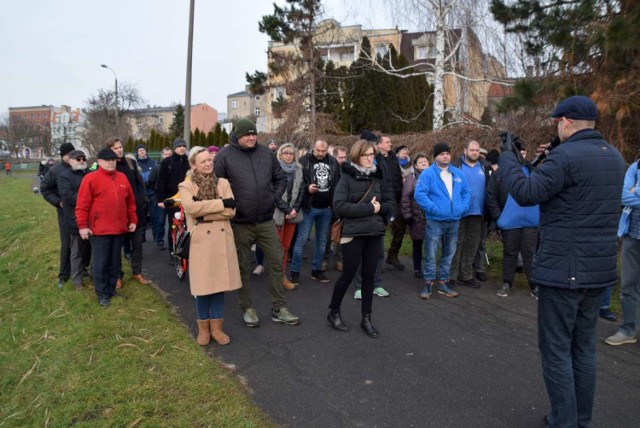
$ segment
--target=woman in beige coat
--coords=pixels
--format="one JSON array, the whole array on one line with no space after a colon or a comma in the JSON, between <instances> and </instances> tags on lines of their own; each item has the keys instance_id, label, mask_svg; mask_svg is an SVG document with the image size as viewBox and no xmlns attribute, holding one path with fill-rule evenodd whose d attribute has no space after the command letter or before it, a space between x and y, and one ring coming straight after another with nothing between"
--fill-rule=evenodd
<instances>
[{"instance_id":1,"label":"woman in beige coat","mask_svg":"<svg viewBox=\"0 0 640 428\"><path fill-rule=\"evenodd\" d=\"M240 289L241 281L233 232L229 221L235 214L236 205L228 180L214 176L212 158L206 148L197 146L190 150L188 159L192 169L190 179L179 184L180 199L185 211L188 229L191 231L189 273L191 294L195 297L197 314L198 332L197 343L202 346L206 346L212 338L221 345L227 345L231 339L222 331L224 298L224 292Z\"/></svg>"}]
</instances>

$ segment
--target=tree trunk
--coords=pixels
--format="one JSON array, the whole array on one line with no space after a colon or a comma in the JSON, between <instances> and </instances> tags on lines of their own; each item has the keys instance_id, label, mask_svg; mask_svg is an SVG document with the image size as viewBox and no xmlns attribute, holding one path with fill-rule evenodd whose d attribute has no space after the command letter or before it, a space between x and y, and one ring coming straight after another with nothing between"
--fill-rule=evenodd
<instances>
[{"instance_id":1,"label":"tree trunk","mask_svg":"<svg viewBox=\"0 0 640 428\"><path fill-rule=\"evenodd\" d=\"M441 5L437 13L436 36L436 50L433 95L434 93L433 116L433 131L439 130L443 127L445 106L444 105L444 76L445 54L445 42L446 30L444 21L445 11Z\"/></svg>"}]
</instances>

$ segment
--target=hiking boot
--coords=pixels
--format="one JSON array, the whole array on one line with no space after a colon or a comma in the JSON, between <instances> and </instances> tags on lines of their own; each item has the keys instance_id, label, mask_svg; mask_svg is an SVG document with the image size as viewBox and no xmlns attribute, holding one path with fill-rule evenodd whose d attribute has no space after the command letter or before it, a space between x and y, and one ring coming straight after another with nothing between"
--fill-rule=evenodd
<instances>
[{"instance_id":1,"label":"hiking boot","mask_svg":"<svg viewBox=\"0 0 640 428\"><path fill-rule=\"evenodd\" d=\"M356 289L356 290L354 294L354 299L359 300L363 299L362 298L362 296L361 289Z\"/></svg>"},{"instance_id":2,"label":"hiking boot","mask_svg":"<svg viewBox=\"0 0 640 428\"><path fill-rule=\"evenodd\" d=\"M116 284L116 289L121 289L123 285L122 279L117 279Z\"/></svg>"},{"instance_id":3,"label":"hiking boot","mask_svg":"<svg viewBox=\"0 0 640 428\"><path fill-rule=\"evenodd\" d=\"M311 277L311 279L319 281L323 283L329 282L329 279L322 271L318 270L312 270Z\"/></svg>"},{"instance_id":4,"label":"hiking boot","mask_svg":"<svg viewBox=\"0 0 640 428\"><path fill-rule=\"evenodd\" d=\"M536 300L538 300L539 288L537 287L534 288L530 290L530 295Z\"/></svg>"},{"instance_id":5,"label":"hiking boot","mask_svg":"<svg viewBox=\"0 0 640 428\"><path fill-rule=\"evenodd\" d=\"M420 293L420 298L426 300L431 298L432 291L432 287L433 283L431 281L427 281L424 286Z\"/></svg>"},{"instance_id":6,"label":"hiking boot","mask_svg":"<svg viewBox=\"0 0 640 428\"><path fill-rule=\"evenodd\" d=\"M261 275L264 271L264 266L262 265L257 265L252 274L257 276Z\"/></svg>"},{"instance_id":7,"label":"hiking boot","mask_svg":"<svg viewBox=\"0 0 640 428\"><path fill-rule=\"evenodd\" d=\"M609 309L611 308L601 308L599 311L599 317L608 321L609 321L613 322L617 320L617 316Z\"/></svg>"},{"instance_id":8,"label":"hiking boot","mask_svg":"<svg viewBox=\"0 0 640 428\"><path fill-rule=\"evenodd\" d=\"M102 307L106 307L110 305L110 300L107 298L101 298L99 299L99 303Z\"/></svg>"},{"instance_id":9,"label":"hiking boot","mask_svg":"<svg viewBox=\"0 0 640 428\"><path fill-rule=\"evenodd\" d=\"M272 321L280 323L283 323L287 325L297 325L299 322L299 318L290 312L286 307L283 307L278 310L272 310Z\"/></svg>"},{"instance_id":10,"label":"hiking boot","mask_svg":"<svg viewBox=\"0 0 640 428\"><path fill-rule=\"evenodd\" d=\"M256 310L252 308L248 308L243 314L243 320L246 326L251 327L256 327L259 325L259 321Z\"/></svg>"},{"instance_id":11,"label":"hiking boot","mask_svg":"<svg viewBox=\"0 0 640 428\"><path fill-rule=\"evenodd\" d=\"M57 288L62 289L64 287L65 281L61 280L59 280L57 284Z\"/></svg>"},{"instance_id":12,"label":"hiking boot","mask_svg":"<svg viewBox=\"0 0 640 428\"><path fill-rule=\"evenodd\" d=\"M474 278L471 278L467 280L463 279L458 279L458 283L461 285L463 285L472 288L479 288L480 286L481 285L477 283Z\"/></svg>"},{"instance_id":13,"label":"hiking boot","mask_svg":"<svg viewBox=\"0 0 640 428\"><path fill-rule=\"evenodd\" d=\"M330 324L335 330L343 332L348 332L349 328L342 320L340 312L335 311L331 310L327 316L327 319Z\"/></svg>"},{"instance_id":14,"label":"hiking boot","mask_svg":"<svg viewBox=\"0 0 640 428\"><path fill-rule=\"evenodd\" d=\"M296 288L296 285L291 282L284 274L283 276L283 286L285 289L292 290Z\"/></svg>"},{"instance_id":15,"label":"hiking boot","mask_svg":"<svg viewBox=\"0 0 640 428\"><path fill-rule=\"evenodd\" d=\"M502 297L506 297L510 295L512 291L512 285L508 283L505 282L502 287L498 290L497 295L497 296Z\"/></svg>"},{"instance_id":16,"label":"hiking boot","mask_svg":"<svg viewBox=\"0 0 640 428\"><path fill-rule=\"evenodd\" d=\"M485 272L477 272L475 276L477 280L484 282L487 281L487 276Z\"/></svg>"},{"instance_id":17,"label":"hiking boot","mask_svg":"<svg viewBox=\"0 0 640 428\"><path fill-rule=\"evenodd\" d=\"M292 270L290 277L290 282L296 286L299 285L300 281L299 280L299 272L293 272Z\"/></svg>"},{"instance_id":18,"label":"hiking boot","mask_svg":"<svg viewBox=\"0 0 640 428\"><path fill-rule=\"evenodd\" d=\"M404 270L405 266L400 262L397 256L398 255L393 255L389 254L386 259L386 263L391 265L398 270Z\"/></svg>"},{"instance_id":19,"label":"hiking boot","mask_svg":"<svg viewBox=\"0 0 640 428\"><path fill-rule=\"evenodd\" d=\"M343 271L343 263L341 262L335 262L333 268L335 270L341 272Z\"/></svg>"},{"instance_id":20,"label":"hiking boot","mask_svg":"<svg viewBox=\"0 0 640 428\"><path fill-rule=\"evenodd\" d=\"M618 331L618 332L611 336L605 339L605 343L613 346L617 346L625 344L633 344L637 342L637 338L635 334L633 336L629 336L622 332Z\"/></svg>"},{"instance_id":21,"label":"hiking boot","mask_svg":"<svg viewBox=\"0 0 640 428\"><path fill-rule=\"evenodd\" d=\"M459 293L458 293L450 288L446 283L442 281L438 281L437 286L437 292L447 297L452 298L457 297Z\"/></svg>"},{"instance_id":22,"label":"hiking boot","mask_svg":"<svg viewBox=\"0 0 640 428\"><path fill-rule=\"evenodd\" d=\"M323 261L320 268L320 271L325 272L328 270L329 266L328 267L328 262L324 261Z\"/></svg>"},{"instance_id":23,"label":"hiking boot","mask_svg":"<svg viewBox=\"0 0 640 428\"><path fill-rule=\"evenodd\" d=\"M142 274L135 274L131 276L133 277L132 278L140 284L143 285L147 285L151 282L145 278Z\"/></svg>"},{"instance_id":24,"label":"hiking boot","mask_svg":"<svg viewBox=\"0 0 640 428\"><path fill-rule=\"evenodd\" d=\"M373 292L376 295L380 297L388 297L390 294L382 287L376 287Z\"/></svg>"}]
</instances>

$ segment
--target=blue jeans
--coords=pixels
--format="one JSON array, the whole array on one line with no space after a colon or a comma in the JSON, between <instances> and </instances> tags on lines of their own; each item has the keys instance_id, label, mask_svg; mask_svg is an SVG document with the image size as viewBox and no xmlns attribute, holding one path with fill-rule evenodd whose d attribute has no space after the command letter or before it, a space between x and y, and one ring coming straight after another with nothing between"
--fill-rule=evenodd
<instances>
[{"instance_id":1,"label":"blue jeans","mask_svg":"<svg viewBox=\"0 0 640 428\"><path fill-rule=\"evenodd\" d=\"M581 289L561 289L553 287L539 286L538 317L539 348L541 356L544 379L551 407L551 411L548 416L549 427L589 427L591 422L596 378L596 327L600 305L605 288Z\"/></svg>"},{"instance_id":2,"label":"blue jeans","mask_svg":"<svg viewBox=\"0 0 640 428\"><path fill-rule=\"evenodd\" d=\"M315 223L316 236L312 267L313 270L320 270L322 263L329 232L329 228L332 216L332 211L329 207L321 209L311 207L311 210L303 210L303 221L297 225L298 232L293 251L293 256L291 264L291 272L295 272L299 273L303 259L304 248L310 237L313 224Z\"/></svg>"},{"instance_id":3,"label":"blue jeans","mask_svg":"<svg viewBox=\"0 0 640 428\"><path fill-rule=\"evenodd\" d=\"M162 244L164 240L165 234L166 214L164 209L158 206L155 195L149 198L150 209L151 213L151 217L152 233L156 244Z\"/></svg>"},{"instance_id":4,"label":"blue jeans","mask_svg":"<svg viewBox=\"0 0 640 428\"><path fill-rule=\"evenodd\" d=\"M426 281L434 281L436 277L445 282L449 280L449 274L453 257L455 253L457 244L459 221L439 221L426 219L425 241L425 259L423 276ZM441 242L442 244L442 253L439 274L436 271L436 264L437 250Z\"/></svg>"},{"instance_id":5,"label":"blue jeans","mask_svg":"<svg viewBox=\"0 0 640 428\"><path fill-rule=\"evenodd\" d=\"M119 277L121 269L121 254L124 235L92 235L91 240L92 256L93 280L95 291L98 299L112 297L115 293L116 282Z\"/></svg>"},{"instance_id":6,"label":"blue jeans","mask_svg":"<svg viewBox=\"0 0 640 428\"><path fill-rule=\"evenodd\" d=\"M610 307L611 293L613 287L612 286L606 288L602 296L602 300L600 306L601 309L609 309Z\"/></svg>"},{"instance_id":7,"label":"blue jeans","mask_svg":"<svg viewBox=\"0 0 640 428\"><path fill-rule=\"evenodd\" d=\"M619 326L619 331L629 336L634 336L636 333L638 314L638 306L640 302L640 240L625 236L622 243L621 260L621 283L620 298L623 315L623 323Z\"/></svg>"},{"instance_id":8,"label":"blue jeans","mask_svg":"<svg viewBox=\"0 0 640 428\"><path fill-rule=\"evenodd\" d=\"M194 296L197 314L199 320L216 319L223 319L224 297L224 292L217 293L206 295Z\"/></svg>"}]
</instances>

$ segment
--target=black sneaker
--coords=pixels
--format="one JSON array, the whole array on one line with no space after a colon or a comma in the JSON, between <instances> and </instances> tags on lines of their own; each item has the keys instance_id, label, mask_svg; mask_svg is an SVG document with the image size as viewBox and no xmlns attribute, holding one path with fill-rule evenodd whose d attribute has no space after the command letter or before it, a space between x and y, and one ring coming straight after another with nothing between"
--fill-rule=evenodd
<instances>
[{"instance_id":1,"label":"black sneaker","mask_svg":"<svg viewBox=\"0 0 640 428\"><path fill-rule=\"evenodd\" d=\"M459 279L458 278L458 282L461 286L462 285L472 288L479 288L480 286L481 285L477 283L474 278L472 278L467 280Z\"/></svg>"},{"instance_id":2,"label":"black sneaker","mask_svg":"<svg viewBox=\"0 0 640 428\"><path fill-rule=\"evenodd\" d=\"M293 272L292 270L290 277L291 283L297 286L300 283L299 278L299 272Z\"/></svg>"},{"instance_id":3,"label":"black sneaker","mask_svg":"<svg viewBox=\"0 0 640 428\"><path fill-rule=\"evenodd\" d=\"M320 270L312 270L311 277L313 279L324 283L329 282L329 278Z\"/></svg>"},{"instance_id":4,"label":"black sneaker","mask_svg":"<svg viewBox=\"0 0 640 428\"><path fill-rule=\"evenodd\" d=\"M487 281L487 276L485 272L477 272L475 276L477 280L484 282Z\"/></svg>"},{"instance_id":5,"label":"black sneaker","mask_svg":"<svg viewBox=\"0 0 640 428\"><path fill-rule=\"evenodd\" d=\"M609 321L613 322L617 320L617 316L609 309L611 308L601 308L599 311L599 317L608 321Z\"/></svg>"},{"instance_id":6,"label":"black sneaker","mask_svg":"<svg viewBox=\"0 0 640 428\"><path fill-rule=\"evenodd\" d=\"M530 295L536 300L538 300L539 288L537 287L534 288L530 290Z\"/></svg>"}]
</instances>

